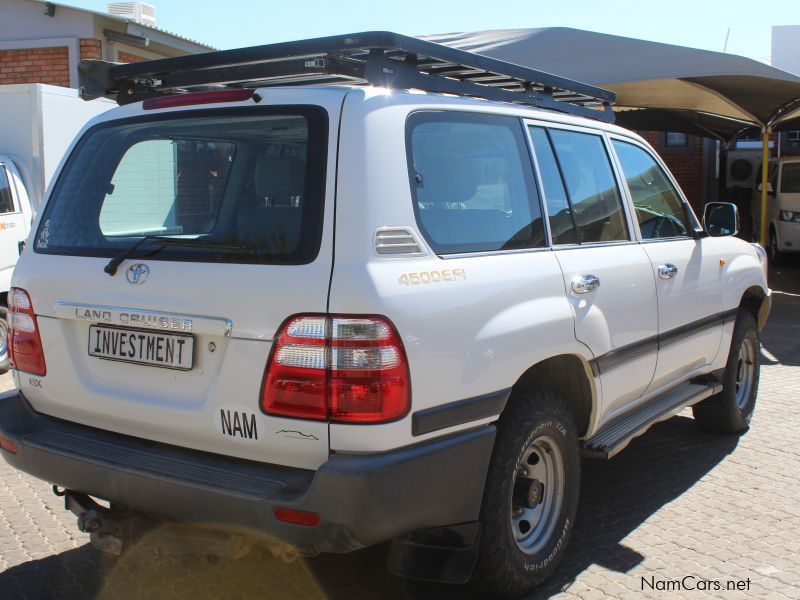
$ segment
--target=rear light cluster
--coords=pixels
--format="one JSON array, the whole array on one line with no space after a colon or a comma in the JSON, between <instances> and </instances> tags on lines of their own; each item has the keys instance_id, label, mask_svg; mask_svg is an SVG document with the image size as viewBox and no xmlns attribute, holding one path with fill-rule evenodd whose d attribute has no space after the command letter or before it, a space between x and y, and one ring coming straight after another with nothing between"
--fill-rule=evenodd
<instances>
[{"instance_id":1,"label":"rear light cluster","mask_svg":"<svg viewBox=\"0 0 800 600\"><path fill-rule=\"evenodd\" d=\"M403 417L410 408L410 387L408 367L402 342L391 323L380 317L354 317L334 315L302 315L288 319L277 335L267 367L262 388L262 410L272 415L350 423L375 423L391 421Z\"/></svg>"},{"instance_id":2,"label":"rear light cluster","mask_svg":"<svg viewBox=\"0 0 800 600\"><path fill-rule=\"evenodd\" d=\"M26 291L20 288L12 288L9 294L8 320L9 328L7 345L11 365L15 369L40 376L46 375L46 364L37 320L30 297Z\"/></svg>"}]
</instances>

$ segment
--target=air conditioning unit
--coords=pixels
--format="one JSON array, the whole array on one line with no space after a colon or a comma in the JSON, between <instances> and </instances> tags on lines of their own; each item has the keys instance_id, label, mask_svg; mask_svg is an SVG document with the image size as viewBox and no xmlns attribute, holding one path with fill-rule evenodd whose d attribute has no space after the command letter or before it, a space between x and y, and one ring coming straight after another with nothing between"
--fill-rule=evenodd
<instances>
[{"instance_id":1,"label":"air conditioning unit","mask_svg":"<svg viewBox=\"0 0 800 600\"><path fill-rule=\"evenodd\" d=\"M761 156L760 152L745 151L735 151L728 152L727 161L727 188L730 189L742 188L753 189L761 161Z\"/></svg>"},{"instance_id":2,"label":"air conditioning unit","mask_svg":"<svg viewBox=\"0 0 800 600\"><path fill-rule=\"evenodd\" d=\"M137 23L151 27L156 27L156 17L155 6L137 0L132 2L121 2L111 3L107 6L109 14L129 19Z\"/></svg>"}]
</instances>

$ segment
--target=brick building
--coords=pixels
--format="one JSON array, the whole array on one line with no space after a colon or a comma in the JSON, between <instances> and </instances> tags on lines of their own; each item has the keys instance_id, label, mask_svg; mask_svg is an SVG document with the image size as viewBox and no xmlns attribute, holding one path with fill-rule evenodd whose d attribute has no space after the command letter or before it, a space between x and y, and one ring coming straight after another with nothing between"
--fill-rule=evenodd
<instances>
[{"instance_id":1,"label":"brick building","mask_svg":"<svg viewBox=\"0 0 800 600\"><path fill-rule=\"evenodd\" d=\"M132 16L102 13L39 0L0 0L0 84L39 83L69 87L78 87L77 65L81 59L100 59L117 62L131 62L211 51L211 47L162 30L155 27L154 18L139 22Z\"/></svg>"}]
</instances>

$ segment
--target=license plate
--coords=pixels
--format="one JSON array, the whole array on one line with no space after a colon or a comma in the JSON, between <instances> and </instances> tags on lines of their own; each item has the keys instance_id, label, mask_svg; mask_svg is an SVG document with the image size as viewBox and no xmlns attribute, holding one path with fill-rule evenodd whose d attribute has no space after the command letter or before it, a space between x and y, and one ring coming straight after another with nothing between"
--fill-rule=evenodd
<instances>
[{"instance_id":1,"label":"license plate","mask_svg":"<svg viewBox=\"0 0 800 600\"><path fill-rule=\"evenodd\" d=\"M89 331L88 355L110 360L182 370L191 370L193 363L193 336L168 333L91 325Z\"/></svg>"}]
</instances>

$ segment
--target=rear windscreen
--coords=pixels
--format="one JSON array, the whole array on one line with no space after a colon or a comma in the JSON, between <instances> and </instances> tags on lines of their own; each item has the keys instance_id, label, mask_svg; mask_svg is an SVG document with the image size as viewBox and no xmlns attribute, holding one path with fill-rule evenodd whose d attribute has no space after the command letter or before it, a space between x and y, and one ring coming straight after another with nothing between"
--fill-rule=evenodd
<instances>
[{"instance_id":1,"label":"rear windscreen","mask_svg":"<svg viewBox=\"0 0 800 600\"><path fill-rule=\"evenodd\" d=\"M43 215L34 243L36 252L82 256L113 257L142 241L131 257L173 260L270 264L301 264L313 261L319 250L322 227L328 118L322 109L303 107L267 107L263 108L191 111L134 118L98 125L86 133L72 154L60 176Z\"/></svg>"}]
</instances>

